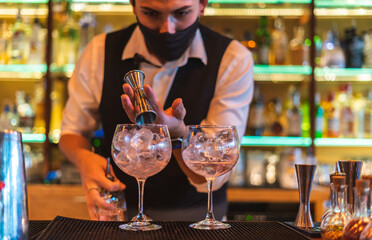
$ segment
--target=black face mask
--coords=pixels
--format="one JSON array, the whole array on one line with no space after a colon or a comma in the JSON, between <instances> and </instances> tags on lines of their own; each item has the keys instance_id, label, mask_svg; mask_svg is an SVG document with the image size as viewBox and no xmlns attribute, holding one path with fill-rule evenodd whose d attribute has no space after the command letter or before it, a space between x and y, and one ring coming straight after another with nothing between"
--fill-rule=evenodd
<instances>
[{"instance_id":1,"label":"black face mask","mask_svg":"<svg viewBox=\"0 0 372 240\"><path fill-rule=\"evenodd\" d=\"M139 26L142 33L143 33L147 48L158 57L163 60L168 61L172 61L177 59L181 57L191 43L195 35L195 33L199 26L198 18L192 25L185 29L181 31L177 32L173 34L167 33L159 33L148 28L143 25L137 20Z\"/></svg>"}]
</instances>

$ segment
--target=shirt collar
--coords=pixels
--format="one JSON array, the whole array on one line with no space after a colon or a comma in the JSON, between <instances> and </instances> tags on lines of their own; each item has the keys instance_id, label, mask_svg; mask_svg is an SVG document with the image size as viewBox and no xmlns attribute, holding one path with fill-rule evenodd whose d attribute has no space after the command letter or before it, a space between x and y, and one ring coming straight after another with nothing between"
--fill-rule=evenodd
<instances>
[{"instance_id":1,"label":"shirt collar","mask_svg":"<svg viewBox=\"0 0 372 240\"><path fill-rule=\"evenodd\" d=\"M183 66L187 63L188 58L199 58L205 66L207 63L207 57L205 49L203 40L199 29L196 30L195 36L190 46L180 58L174 61L166 62L164 65L160 63L160 61L152 54L147 49L143 35L138 26L137 26L134 31L123 51L122 60L127 60L125 59L133 58L136 53L141 55L148 61L155 65L162 66L165 68L171 68Z\"/></svg>"}]
</instances>

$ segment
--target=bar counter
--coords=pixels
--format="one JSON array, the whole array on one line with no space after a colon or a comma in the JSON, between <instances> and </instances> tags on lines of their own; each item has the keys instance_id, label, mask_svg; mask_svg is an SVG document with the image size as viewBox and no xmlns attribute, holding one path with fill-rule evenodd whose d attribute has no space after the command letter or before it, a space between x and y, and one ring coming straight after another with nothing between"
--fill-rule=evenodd
<instances>
[{"instance_id":1,"label":"bar counter","mask_svg":"<svg viewBox=\"0 0 372 240\"><path fill-rule=\"evenodd\" d=\"M198 240L202 239L209 240L218 240L222 239L235 240L245 239L270 240L296 240L321 239L319 238L311 238L284 223L278 222L236 222L230 221L231 228L222 230L196 230L189 227L190 222L167 221L154 223L159 224L163 227L158 230L143 232L138 232L126 231L119 229L120 222L104 222L69 218L57 216L53 221L39 221L31 220L29 230L29 239L48 240L53 240L66 239L70 240L77 239L81 240L85 239L94 240L108 239L113 240L119 239L148 240Z\"/></svg>"}]
</instances>

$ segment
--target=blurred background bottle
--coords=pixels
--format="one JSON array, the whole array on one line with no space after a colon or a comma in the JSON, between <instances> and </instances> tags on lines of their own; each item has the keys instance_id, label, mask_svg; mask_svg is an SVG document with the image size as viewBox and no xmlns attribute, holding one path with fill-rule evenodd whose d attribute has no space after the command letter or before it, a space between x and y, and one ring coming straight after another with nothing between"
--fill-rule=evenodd
<instances>
[{"instance_id":1,"label":"blurred background bottle","mask_svg":"<svg viewBox=\"0 0 372 240\"><path fill-rule=\"evenodd\" d=\"M287 136L297 136L295 137L301 136L302 130L302 116L300 102L300 94L299 92L294 85L291 85L288 92L287 104L286 109L287 125L288 127L287 132Z\"/></svg>"},{"instance_id":2,"label":"blurred background bottle","mask_svg":"<svg viewBox=\"0 0 372 240\"><path fill-rule=\"evenodd\" d=\"M345 55L343 50L340 45L340 40L339 42L337 30L334 27L332 30L328 31L326 40L324 41L321 53L320 60L320 67L345 68Z\"/></svg>"},{"instance_id":3,"label":"blurred background bottle","mask_svg":"<svg viewBox=\"0 0 372 240\"><path fill-rule=\"evenodd\" d=\"M309 64L309 48L310 47L305 44L305 30L303 26L296 26L298 27L294 27L294 37L289 43L290 54L291 62L292 65L299 65L308 66Z\"/></svg>"},{"instance_id":4,"label":"blurred background bottle","mask_svg":"<svg viewBox=\"0 0 372 240\"><path fill-rule=\"evenodd\" d=\"M267 24L267 18L266 16L262 16L259 23L259 27L256 31L256 41L258 49L258 55L257 53L258 58L258 62L259 64L268 65L269 63L269 57L271 41L271 37Z\"/></svg>"},{"instance_id":5,"label":"blurred background bottle","mask_svg":"<svg viewBox=\"0 0 372 240\"><path fill-rule=\"evenodd\" d=\"M346 61L346 67L349 68L361 68L363 64L363 41L356 33L356 29L355 25L345 29L345 36L344 45Z\"/></svg>"},{"instance_id":6,"label":"blurred background bottle","mask_svg":"<svg viewBox=\"0 0 372 240\"><path fill-rule=\"evenodd\" d=\"M256 84L254 89L254 93L252 101L250 106L247 130L246 134L248 135L255 136L262 136L264 131L264 102L263 97L257 84Z\"/></svg>"},{"instance_id":7,"label":"blurred background bottle","mask_svg":"<svg viewBox=\"0 0 372 240\"><path fill-rule=\"evenodd\" d=\"M271 56L269 61L270 65L282 65L286 64L288 49L288 38L285 29L284 21L282 17L279 17L275 19L274 24L274 28L272 32L271 47Z\"/></svg>"}]
</instances>

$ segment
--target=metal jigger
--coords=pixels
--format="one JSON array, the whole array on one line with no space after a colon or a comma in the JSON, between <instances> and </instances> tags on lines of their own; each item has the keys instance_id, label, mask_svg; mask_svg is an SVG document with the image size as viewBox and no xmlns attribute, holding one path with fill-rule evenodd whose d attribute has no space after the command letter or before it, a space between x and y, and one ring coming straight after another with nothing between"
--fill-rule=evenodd
<instances>
[{"instance_id":1,"label":"metal jigger","mask_svg":"<svg viewBox=\"0 0 372 240\"><path fill-rule=\"evenodd\" d=\"M309 229L314 227L313 221L311 216L310 205L310 196L313 178L315 173L316 168L316 164L295 164L298 185L300 204L299 209L294 225L297 227L302 228Z\"/></svg>"},{"instance_id":2,"label":"metal jigger","mask_svg":"<svg viewBox=\"0 0 372 240\"><path fill-rule=\"evenodd\" d=\"M143 90L143 83L145 76L145 75L142 71L138 70L132 70L127 73L124 77L124 81L129 84L132 88L134 92L135 102L135 119L136 123L140 124L145 123L153 123L155 120L157 116L156 112L154 111L145 95L144 91Z\"/></svg>"},{"instance_id":3,"label":"metal jigger","mask_svg":"<svg viewBox=\"0 0 372 240\"><path fill-rule=\"evenodd\" d=\"M354 207L354 193L355 181L360 178L360 176L362 165L362 161L352 160L340 160L336 163L339 167L340 171L346 174L347 194L347 209L351 212L349 213L353 213Z\"/></svg>"}]
</instances>

